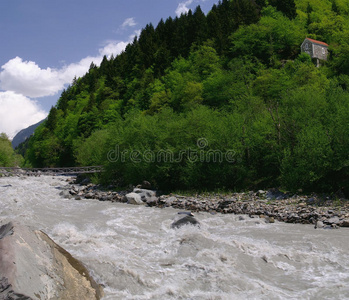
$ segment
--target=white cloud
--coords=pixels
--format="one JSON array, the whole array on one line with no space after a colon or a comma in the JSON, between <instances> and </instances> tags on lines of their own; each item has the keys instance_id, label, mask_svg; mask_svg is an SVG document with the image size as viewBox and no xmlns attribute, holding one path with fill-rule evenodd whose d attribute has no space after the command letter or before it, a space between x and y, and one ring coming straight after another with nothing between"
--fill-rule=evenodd
<instances>
[{"instance_id":1,"label":"white cloud","mask_svg":"<svg viewBox=\"0 0 349 300\"><path fill-rule=\"evenodd\" d=\"M136 23L134 18L127 18L123 23L121 26L123 28L129 27L133 27L137 25L137 23Z\"/></svg>"},{"instance_id":2,"label":"white cloud","mask_svg":"<svg viewBox=\"0 0 349 300\"><path fill-rule=\"evenodd\" d=\"M96 56L90 56L82 59L78 62L64 66L60 69L53 69L49 68L43 69L38 66L34 61L24 61L19 57L12 59L1 67L0 78L0 89L17 93L29 97L35 98L54 95L64 88L65 85L71 83L74 77L81 77L87 72L92 61L97 65L99 65L105 55L110 58L111 54L115 56L123 51L128 43L126 42L109 41L103 48L99 49L99 54Z\"/></svg>"},{"instance_id":3,"label":"white cloud","mask_svg":"<svg viewBox=\"0 0 349 300\"><path fill-rule=\"evenodd\" d=\"M189 0L179 3L177 8L175 12L178 15L176 16L181 16L179 15L184 14L188 12L189 10L188 6L192 4L193 0Z\"/></svg>"},{"instance_id":4,"label":"white cloud","mask_svg":"<svg viewBox=\"0 0 349 300\"><path fill-rule=\"evenodd\" d=\"M35 101L31 100L25 96L9 91L4 92L0 92L0 132L5 132L12 139L17 132L24 128L25 128L42 120L47 116L47 113L40 108Z\"/></svg>"},{"instance_id":5,"label":"white cloud","mask_svg":"<svg viewBox=\"0 0 349 300\"><path fill-rule=\"evenodd\" d=\"M99 52L101 56L107 55L105 56L110 57L113 53L114 57L116 54L120 54L126 47L129 42L119 42L111 41L103 48L99 49ZM131 40L131 37L130 38Z\"/></svg>"},{"instance_id":6,"label":"white cloud","mask_svg":"<svg viewBox=\"0 0 349 300\"><path fill-rule=\"evenodd\" d=\"M131 36L130 34L129 40L132 41L133 40L135 36L139 37L141 33L141 30L135 30L133 34Z\"/></svg>"},{"instance_id":7,"label":"white cloud","mask_svg":"<svg viewBox=\"0 0 349 300\"><path fill-rule=\"evenodd\" d=\"M38 97L50 95L54 95L58 90L62 89L63 83L58 79L59 73L55 70L50 68L42 69L34 62L30 61L24 61L19 57L12 59L2 66L2 70L0 74L1 89L14 91L21 94L31 97Z\"/></svg>"}]
</instances>

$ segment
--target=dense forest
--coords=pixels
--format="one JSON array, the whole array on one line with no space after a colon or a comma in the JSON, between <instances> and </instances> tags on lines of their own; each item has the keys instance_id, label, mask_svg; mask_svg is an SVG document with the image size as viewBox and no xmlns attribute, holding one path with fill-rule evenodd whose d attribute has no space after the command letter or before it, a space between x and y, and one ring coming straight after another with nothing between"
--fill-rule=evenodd
<instances>
[{"instance_id":1,"label":"dense forest","mask_svg":"<svg viewBox=\"0 0 349 300\"><path fill-rule=\"evenodd\" d=\"M345 0L221 0L206 16L199 7L179 17L160 20L156 27L149 23L119 56L104 58L99 67L92 63L86 75L76 79L62 93L55 107L51 108L47 121L38 128L28 144L25 156L26 164L34 167L88 165L104 165L107 170L100 180L120 185L136 184L146 179L160 189L252 189L276 186L289 190L320 191L335 191L340 188L349 189L349 133L349 1ZM308 54L302 53L300 47L306 36L329 44L329 58L318 67Z\"/></svg>"}]
</instances>

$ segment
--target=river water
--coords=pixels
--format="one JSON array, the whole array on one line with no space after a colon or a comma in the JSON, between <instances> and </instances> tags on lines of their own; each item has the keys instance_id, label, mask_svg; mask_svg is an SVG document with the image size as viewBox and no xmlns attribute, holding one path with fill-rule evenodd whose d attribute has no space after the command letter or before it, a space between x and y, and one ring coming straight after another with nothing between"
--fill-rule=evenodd
<instances>
[{"instance_id":1,"label":"river water","mask_svg":"<svg viewBox=\"0 0 349 300\"><path fill-rule=\"evenodd\" d=\"M179 211L171 208L159 209L92 200L81 200L63 199L58 193L67 185L66 177L41 176L43 177L0 178L0 225L11 220L18 220L22 223L44 231L56 242L85 264L97 282L104 286L105 299L272 299L349 299L349 230L344 228L337 230L314 229L312 225L303 225L279 223L270 224L258 223L256 219L239 220L239 216L203 213L195 214L202 227L185 226L175 230L170 228Z\"/></svg>"}]
</instances>

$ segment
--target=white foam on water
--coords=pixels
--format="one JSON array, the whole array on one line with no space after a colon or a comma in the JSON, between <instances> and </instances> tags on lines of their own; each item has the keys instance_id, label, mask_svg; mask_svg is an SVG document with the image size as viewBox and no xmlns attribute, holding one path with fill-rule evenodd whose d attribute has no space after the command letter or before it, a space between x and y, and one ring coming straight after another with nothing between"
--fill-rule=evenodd
<instances>
[{"instance_id":1,"label":"white foam on water","mask_svg":"<svg viewBox=\"0 0 349 300\"><path fill-rule=\"evenodd\" d=\"M58 194L67 184L65 177L43 177L22 178L0 178L0 224L15 219L34 228L43 230L56 242L85 264L99 284L104 284L105 299L272 299L349 299L349 255L348 230L343 228L338 230L315 230L312 226L280 223L266 224L261 219L251 219L245 216L245 220L240 221L238 216L202 213L196 213L195 217L200 221L201 227L185 226L175 230L170 228L179 211L171 208L162 209L93 200L80 200L64 199Z\"/></svg>"}]
</instances>

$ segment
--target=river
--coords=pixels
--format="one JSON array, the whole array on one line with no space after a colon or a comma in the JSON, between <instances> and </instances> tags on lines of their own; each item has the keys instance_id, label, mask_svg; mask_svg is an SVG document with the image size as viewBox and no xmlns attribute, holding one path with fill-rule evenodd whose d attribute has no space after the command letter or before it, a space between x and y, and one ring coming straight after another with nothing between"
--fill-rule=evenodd
<instances>
[{"instance_id":1,"label":"river","mask_svg":"<svg viewBox=\"0 0 349 300\"><path fill-rule=\"evenodd\" d=\"M314 229L312 225L287 224L283 223L266 224L256 219L239 220L239 216L203 213L195 214L202 227L185 226L179 229L171 229L171 224L179 211L171 208L160 209L92 200L80 200L64 199L58 194L68 184L65 177L40 176L42 177L26 177L0 178L0 225L12 220L18 220L22 223L44 231L56 242L85 264L97 282L104 286L105 299L270 299L349 299L349 230L345 228L334 230Z\"/></svg>"}]
</instances>

